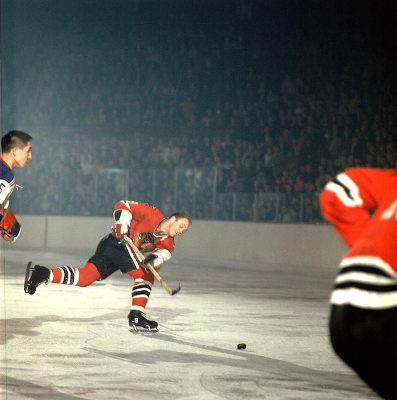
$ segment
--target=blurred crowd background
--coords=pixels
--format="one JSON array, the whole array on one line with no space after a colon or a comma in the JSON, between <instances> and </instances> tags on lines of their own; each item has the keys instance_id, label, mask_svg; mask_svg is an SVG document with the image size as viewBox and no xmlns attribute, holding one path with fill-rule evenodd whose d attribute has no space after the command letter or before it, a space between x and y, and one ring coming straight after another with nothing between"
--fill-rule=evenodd
<instances>
[{"instance_id":1,"label":"blurred crowd background","mask_svg":"<svg viewBox=\"0 0 397 400\"><path fill-rule=\"evenodd\" d=\"M356 166L391 168L396 167L397 86L396 15L394 3L373 1L281 2L248 0L180 2L176 1L62 2L5 0L2 11L2 130L23 129L33 135L33 159L24 170L16 171L17 181L23 188L14 194L15 212L30 214L89 215L111 216L115 202L127 196L131 200L154 203L166 214L182 208L196 218L234 220L323 223L318 207L318 196L326 182L343 169Z\"/></svg>"}]
</instances>

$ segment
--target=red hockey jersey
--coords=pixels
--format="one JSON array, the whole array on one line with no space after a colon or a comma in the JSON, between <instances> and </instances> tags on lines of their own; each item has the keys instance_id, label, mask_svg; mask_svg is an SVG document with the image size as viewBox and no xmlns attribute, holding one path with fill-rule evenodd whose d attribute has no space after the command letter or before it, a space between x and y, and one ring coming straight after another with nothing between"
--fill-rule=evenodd
<instances>
[{"instance_id":1,"label":"red hockey jersey","mask_svg":"<svg viewBox=\"0 0 397 400\"><path fill-rule=\"evenodd\" d=\"M143 252L150 252L156 249L164 249L171 253L174 248L174 238L167 235L161 235L155 234L156 229L165 218L163 214L154 206L144 203L140 203L133 201L120 201L115 206L114 212L125 210L130 211L132 218L129 233L130 231L130 238L139 249Z\"/></svg>"},{"instance_id":2,"label":"red hockey jersey","mask_svg":"<svg viewBox=\"0 0 397 400\"><path fill-rule=\"evenodd\" d=\"M397 169L391 170L386 170L367 168L352 168L340 174L326 185L320 197L320 204L324 217L332 223L349 248L347 252L341 261L331 296L331 303L337 305L347 304L366 309L385 309L397 306Z\"/></svg>"},{"instance_id":3,"label":"red hockey jersey","mask_svg":"<svg viewBox=\"0 0 397 400\"><path fill-rule=\"evenodd\" d=\"M344 257L361 256L374 256L386 261L397 272L397 169L389 170L366 168L351 168L340 174L326 185L320 197L320 206L325 219L331 222L350 249Z\"/></svg>"}]
</instances>

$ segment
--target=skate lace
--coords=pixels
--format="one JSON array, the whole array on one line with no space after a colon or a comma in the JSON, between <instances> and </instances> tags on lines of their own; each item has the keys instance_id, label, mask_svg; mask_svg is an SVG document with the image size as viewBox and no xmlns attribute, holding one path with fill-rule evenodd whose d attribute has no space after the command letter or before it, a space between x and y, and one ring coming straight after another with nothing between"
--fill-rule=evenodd
<instances>
[{"instance_id":1,"label":"skate lace","mask_svg":"<svg viewBox=\"0 0 397 400\"><path fill-rule=\"evenodd\" d=\"M150 322L151 322L145 313L142 312L141 317L145 319Z\"/></svg>"}]
</instances>

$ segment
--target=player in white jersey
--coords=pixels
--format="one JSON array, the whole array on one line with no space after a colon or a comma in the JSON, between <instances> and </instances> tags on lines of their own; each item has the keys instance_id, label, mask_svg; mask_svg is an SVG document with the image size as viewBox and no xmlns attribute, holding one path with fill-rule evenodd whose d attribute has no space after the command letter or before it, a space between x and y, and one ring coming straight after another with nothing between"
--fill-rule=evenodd
<instances>
[{"instance_id":1,"label":"player in white jersey","mask_svg":"<svg viewBox=\"0 0 397 400\"><path fill-rule=\"evenodd\" d=\"M32 157L31 152L31 143L32 137L24 131L13 130L9 132L2 137L1 144L2 153L0 159L0 232L2 237L6 240L12 243L16 241L20 234L21 228L13 213L8 209L12 193L16 185L15 181L15 177L12 171L15 168L24 168Z\"/></svg>"}]
</instances>

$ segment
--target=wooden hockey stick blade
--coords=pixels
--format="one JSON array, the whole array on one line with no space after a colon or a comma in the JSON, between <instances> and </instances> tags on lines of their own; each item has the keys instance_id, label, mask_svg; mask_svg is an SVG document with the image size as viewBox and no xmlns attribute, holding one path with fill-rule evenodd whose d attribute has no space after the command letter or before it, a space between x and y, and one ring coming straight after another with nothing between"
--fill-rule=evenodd
<instances>
[{"instance_id":1,"label":"wooden hockey stick blade","mask_svg":"<svg viewBox=\"0 0 397 400\"><path fill-rule=\"evenodd\" d=\"M177 293L181 290L181 282L180 280L178 286L172 289L171 295L175 295Z\"/></svg>"},{"instance_id":2,"label":"wooden hockey stick blade","mask_svg":"<svg viewBox=\"0 0 397 400\"><path fill-rule=\"evenodd\" d=\"M146 264L148 268L153 274L156 278L161 284L168 293L172 296L179 292L181 288L181 283L179 280L179 284L176 288L172 289L169 288L158 273L151 263L147 263L149 264ZM124 240L135 253L139 255L142 260L146 260L144 256L127 235L124 235Z\"/></svg>"}]
</instances>

